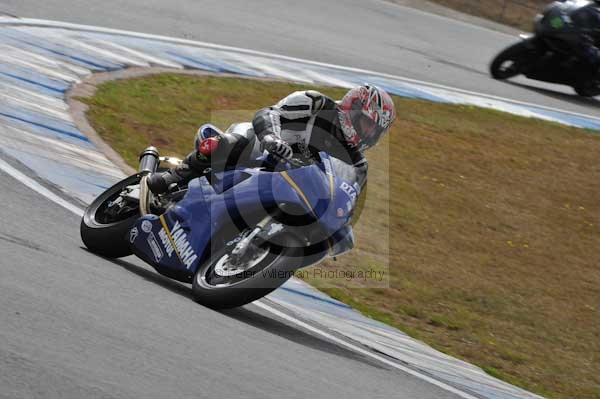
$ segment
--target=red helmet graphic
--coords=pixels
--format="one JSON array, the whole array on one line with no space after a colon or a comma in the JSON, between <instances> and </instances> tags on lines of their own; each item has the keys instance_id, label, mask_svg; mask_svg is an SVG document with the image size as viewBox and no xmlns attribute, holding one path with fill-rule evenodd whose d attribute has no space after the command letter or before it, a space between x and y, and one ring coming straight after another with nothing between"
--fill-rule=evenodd
<instances>
[{"instance_id":1,"label":"red helmet graphic","mask_svg":"<svg viewBox=\"0 0 600 399\"><path fill-rule=\"evenodd\" d=\"M390 95L376 86L364 85L352 89L345 95L338 106L339 110L339 116L341 127L349 143L356 146L363 151L375 145L388 131L396 117L395 107Z\"/></svg>"},{"instance_id":2,"label":"red helmet graphic","mask_svg":"<svg viewBox=\"0 0 600 399\"><path fill-rule=\"evenodd\" d=\"M201 141L198 149L201 154L207 157L209 157L212 153L216 151L219 145L219 139L216 137L210 137Z\"/></svg>"}]
</instances>

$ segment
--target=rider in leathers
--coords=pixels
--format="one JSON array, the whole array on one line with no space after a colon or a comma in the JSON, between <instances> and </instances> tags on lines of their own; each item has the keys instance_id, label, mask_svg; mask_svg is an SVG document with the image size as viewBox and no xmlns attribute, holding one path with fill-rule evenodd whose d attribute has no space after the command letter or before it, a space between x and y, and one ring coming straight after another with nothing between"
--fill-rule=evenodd
<instances>
[{"instance_id":1,"label":"rider in leathers","mask_svg":"<svg viewBox=\"0 0 600 399\"><path fill-rule=\"evenodd\" d=\"M580 44L576 51L598 71L600 67L600 0L596 0L587 7L582 8L581 12L581 16L585 21L585 25L596 29L595 30L582 33L579 38Z\"/></svg>"},{"instance_id":2,"label":"rider in leathers","mask_svg":"<svg viewBox=\"0 0 600 399\"><path fill-rule=\"evenodd\" d=\"M577 12L571 15L571 23L577 28L572 31L573 34L564 35L564 40L571 43L574 53L583 60L596 72L600 71L600 0L594 0L587 5L578 9ZM554 3L547 6L552 8ZM561 3L566 0L560 0Z\"/></svg>"},{"instance_id":3,"label":"rider in leathers","mask_svg":"<svg viewBox=\"0 0 600 399\"><path fill-rule=\"evenodd\" d=\"M291 159L295 152L307 157L322 150L343 161L356 167L359 177L359 183L362 187L366 181L368 164L362 152L374 145L389 129L396 116L393 101L385 91L375 86L365 85L350 90L339 103L316 91L302 91L294 92L273 106L259 110L252 121L252 126L262 149L267 151L283 159ZM181 165L164 173L157 173L151 176L148 183L151 190L157 194L166 192L175 184L186 183L193 178L206 173L220 160L228 159L227 164L235 164L248 142L247 138L231 133L220 133L215 127L200 130L196 138L195 150L189 154ZM206 131L215 132L207 138Z\"/></svg>"}]
</instances>

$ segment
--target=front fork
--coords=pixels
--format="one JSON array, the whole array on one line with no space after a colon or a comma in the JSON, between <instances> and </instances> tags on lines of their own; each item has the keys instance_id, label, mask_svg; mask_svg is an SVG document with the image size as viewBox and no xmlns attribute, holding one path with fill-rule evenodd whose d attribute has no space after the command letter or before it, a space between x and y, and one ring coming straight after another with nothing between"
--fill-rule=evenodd
<instances>
[{"instance_id":1,"label":"front fork","mask_svg":"<svg viewBox=\"0 0 600 399\"><path fill-rule=\"evenodd\" d=\"M231 255L233 263L235 263L240 260L244 258L249 248L251 243L261 232L265 231L265 228L273 219L271 215L268 215L260 221L251 232L238 242L232 251Z\"/></svg>"}]
</instances>

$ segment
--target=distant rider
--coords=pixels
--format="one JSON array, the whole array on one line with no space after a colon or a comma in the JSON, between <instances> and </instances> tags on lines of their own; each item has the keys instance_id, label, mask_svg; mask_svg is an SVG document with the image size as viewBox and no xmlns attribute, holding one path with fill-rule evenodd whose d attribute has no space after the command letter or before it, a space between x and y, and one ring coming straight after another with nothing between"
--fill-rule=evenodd
<instances>
[{"instance_id":1,"label":"distant rider","mask_svg":"<svg viewBox=\"0 0 600 399\"><path fill-rule=\"evenodd\" d=\"M577 34L571 36L570 33L563 37L566 41L570 42L576 55L589 64L590 67L596 72L600 71L600 0L593 0L588 4L578 9L577 12L570 16L570 21L575 28L572 32ZM567 0L562 0L559 2L564 2Z\"/></svg>"},{"instance_id":2,"label":"distant rider","mask_svg":"<svg viewBox=\"0 0 600 399\"><path fill-rule=\"evenodd\" d=\"M359 185L364 185L367 174L367 162L362 153L377 143L388 131L396 116L394 104L391 98L383 89L369 85L363 85L352 89L338 102L316 91L299 91L291 94L273 106L259 110L253 119L252 127L260 144L259 148L286 160L292 158L295 152L308 157L322 150L356 167L359 175ZM211 125L204 125L198 132L195 142L195 150L189 154L181 165L164 173L156 173L149 180L149 187L156 194L167 192L174 184L185 183L204 174L220 161L233 160L233 164L238 162L237 158L243 153L248 143L244 133L236 132L235 125L223 134Z\"/></svg>"},{"instance_id":3,"label":"distant rider","mask_svg":"<svg viewBox=\"0 0 600 399\"><path fill-rule=\"evenodd\" d=\"M600 70L600 0L594 0L590 5L581 9L581 18L585 20L585 26L589 26L593 30L586 32L582 32L580 36L580 46L579 51L580 55L594 67L596 71Z\"/></svg>"}]
</instances>

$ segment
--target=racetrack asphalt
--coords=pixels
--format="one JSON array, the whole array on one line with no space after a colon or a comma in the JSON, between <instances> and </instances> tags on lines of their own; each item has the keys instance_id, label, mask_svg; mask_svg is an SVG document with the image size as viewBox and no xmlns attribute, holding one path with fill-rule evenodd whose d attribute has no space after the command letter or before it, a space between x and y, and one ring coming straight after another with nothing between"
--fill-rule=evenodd
<instances>
[{"instance_id":1,"label":"racetrack asphalt","mask_svg":"<svg viewBox=\"0 0 600 399\"><path fill-rule=\"evenodd\" d=\"M162 277L133 257L111 262L83 250L78 230L79 218L1 172L2 200L0 234L0 287L2 306L0 314L0 398L209 398L220 397L271 398L392 397L415 398L450 398L454 396L407 374L345 349L288 324L252 305L219 313L192 302L190 287Z\"/></svg>"},{"instance_id":2,"label":"racetrack asphalt","mask_svg":"<svg viewBox=\"0 0 600 399\"><path fill-rule=\"evenodd\" d=\"M317 61L372 70L468 90L590 115L598 115L600 101L578 98L569 87L552 85L519 78L511 83L494 81L488 75L488 65L494 55L510 44L518 40L516 36L379 0L350 0L336 1L306 0L300 1L266 0L258 2L243 0L174 0L166 2L161 0L106 0L94 2L83 0L0 0L0 12L26 17L48 19L178 37L275 53Z\"/></svg>"}]
</instances>

